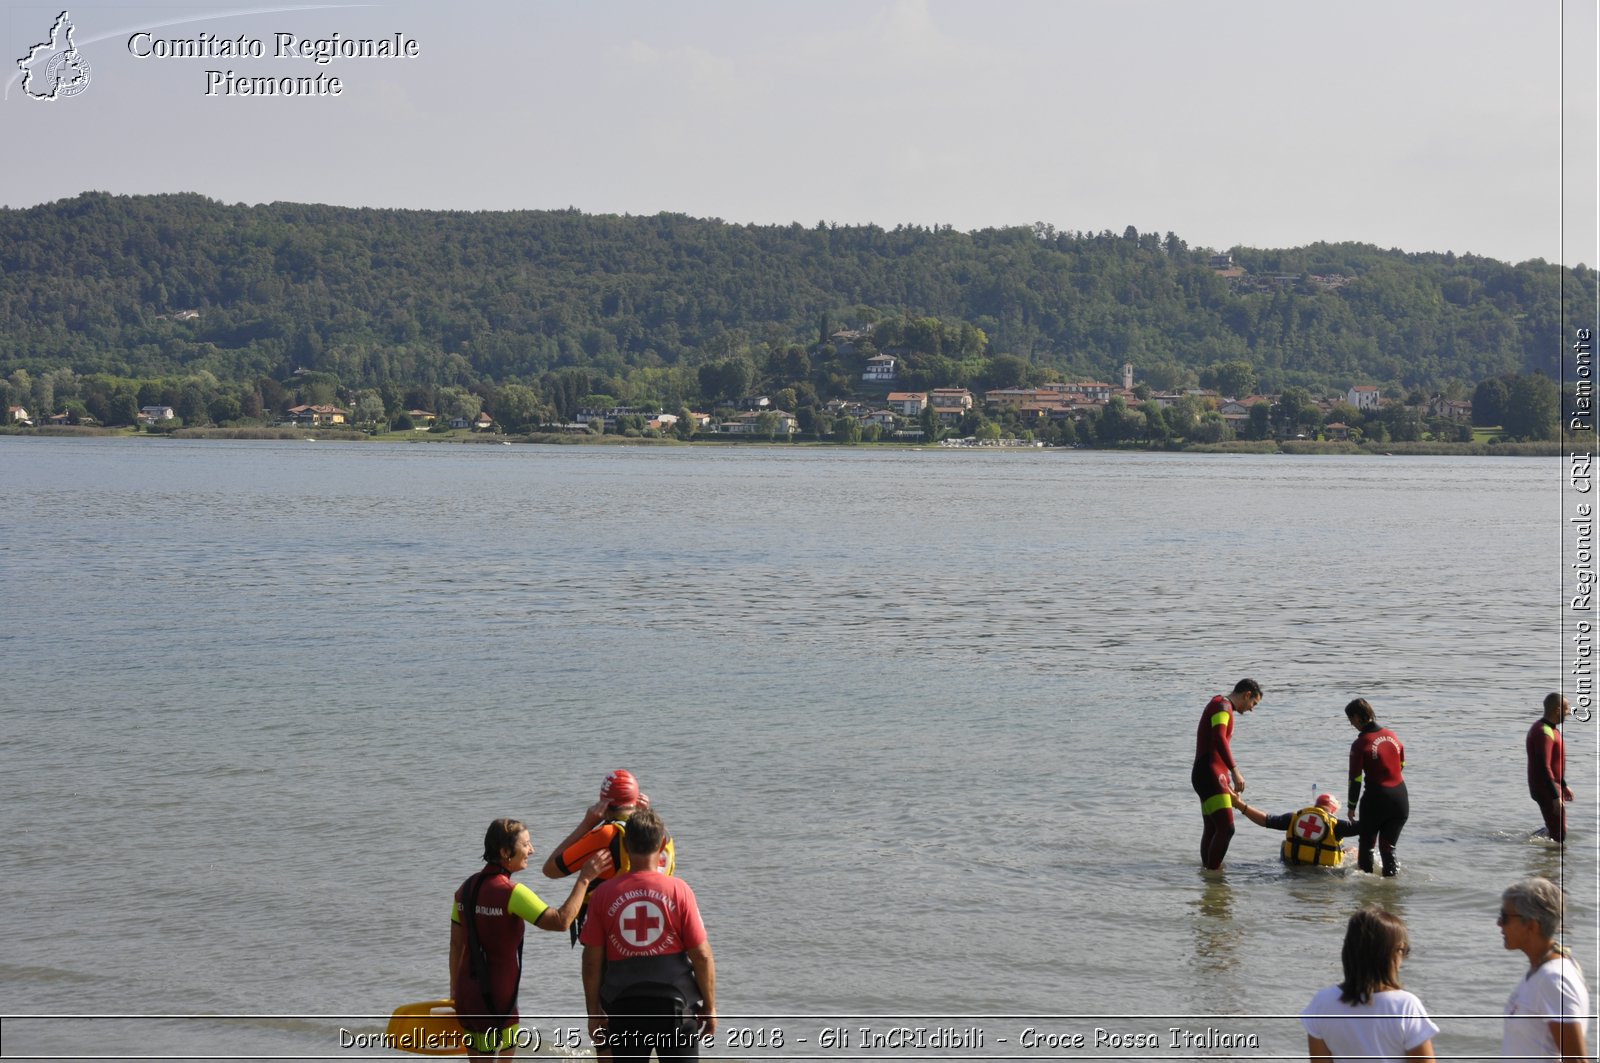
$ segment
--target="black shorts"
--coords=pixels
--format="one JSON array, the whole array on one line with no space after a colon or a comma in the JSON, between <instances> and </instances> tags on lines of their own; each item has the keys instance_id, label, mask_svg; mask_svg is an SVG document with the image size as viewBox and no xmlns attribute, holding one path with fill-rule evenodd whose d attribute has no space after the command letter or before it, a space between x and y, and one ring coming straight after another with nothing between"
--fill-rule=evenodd
<instances>
[{"instance_id":1,"label":"black shorts","mask_svg":"<svg viewBox=\"0 0 1600 1063\"><path fill-rule=\"evenodd\" d=\"M686 1009L680 1000L650 997L618 998L607 1006L607 1029L606 1046L610 1048L613 1063L626 1063L648 1060L653 1052L661 1062L698 1060L700 1043L698 1018Z\"/></svg>"},{"instance_id":2,"label":"black shorts","mask_svg":"<svg viewBox=\"0 0 1600 1063\"><path fill-rule=\"evenodd\" d=\"M1393 787L1373 786L1362 793L1358 826L1360 837L1360 845L1363 850L1370 849L1376 840L1391 848L1396 842L1409 816L1409 800L1406 787L1403 782Z\"/></svg>"}]
</instances>

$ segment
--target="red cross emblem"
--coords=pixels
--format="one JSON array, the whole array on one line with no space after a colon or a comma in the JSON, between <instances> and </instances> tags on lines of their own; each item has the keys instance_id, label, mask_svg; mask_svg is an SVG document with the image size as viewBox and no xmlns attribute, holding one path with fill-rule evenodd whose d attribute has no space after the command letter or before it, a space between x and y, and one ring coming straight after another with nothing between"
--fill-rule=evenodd
<instances>
[{"instance_id":1,"label":"red cross emblem","mask_svg":"<svg viewBox=\"0 0 1600 1063\"><path fill-rule=\"evenodd\" d=\"M1322 817L1314 813L1307 813L1296 820L1295 831L1304 841L1311 842L1321 840L1327 831Z\"/></svg>"},{"instance_id":2,"label":"red cross emblem","mask_svg":"<svg viewBox=\"0 0 1600 1063\"><path fill-rule=\"evenodd\" d=\"M631 905L626 916L621 920L620 927L623 932L624 944L638 949L648 947L661 937L665 926L665 920L661 910L653 901L644 900Z\"/></svg>"}]
</instances>

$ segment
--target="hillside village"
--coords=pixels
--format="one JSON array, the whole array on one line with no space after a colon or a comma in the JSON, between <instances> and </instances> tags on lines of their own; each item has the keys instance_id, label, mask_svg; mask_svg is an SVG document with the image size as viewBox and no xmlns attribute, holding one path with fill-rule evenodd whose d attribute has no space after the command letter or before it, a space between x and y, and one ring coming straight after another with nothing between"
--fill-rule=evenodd
<instances>
[{"instance_id":1,"label":"hillside village","mask_svg":"<svg viewBox=\"0 0 1600 1063\"><path fill-rule=\"evenodd\" d=\"M670 411L620 406L580 408L572 420L541 428L565 434L704 435L784 439L799 435L857 441L924 442L952 437L1081 445L1154 439L1172 434L1152 425L1168 425L1174 411L1186 415L1184 437L1206 442L1246 439L1350 440L1371 433L1374 417L1387 408L1400 411L1400 419L1438 438L1469 439L1473 404L1436 395L1417 406L1386 398L1376 385L1356 385L1340 396L1323 397L1258 394L1235 396L1200 387L1162 393L1136 383L1133 364L1124 364L1120 381L1075 380L975 391L966 387L896 390L899 368L897 356L880 352L866 357L858 395L828 401L807 425L805 415L777 407L767 395L754 394L710 411ZM273 427L364 427L352 409L334 404L296 404L270 420ZM447 416L415 407L404 412L409 430L506 431L488 409L471 416ZM9 424L95 425L94 417L64 410L36 420L23 405L8 407ZM146 405L138 410L137 425L152 428L179 420L171 405ZM864 331L839 330L831 338L842 350L865 337ZM1113 439L1098 424L1112 411L1123 427Z\"/></svg>"},{"instance_id":2,"label":"hillside village","mask_svg":"<svg viewBox=\"0 0 1600 1063\"><path fill-rule=\"evenodd\" d=\"M928 440L930 419L937 427L936 435L963 434L963 428L995 426L994 439L1049 437L1067 423L1079 427L1117 402L1127 411L1169 410L1188 402L1203 420L1211 413L1222 428L1210 441L1251 437L1252 406L1264 405L1270 434L1254 437L1345 440L1362 430L1339 416L1346 408L1361 413L1380 410L1385 401L1377 386L1357 385L1339 399L1312 399L1293 421L1282 416L1280 396L1256 394L1239 397L1225 396L1213 389L1194 388L1168 394L1134 387L1132 365L1125 365L1120 385L1095 380L1048 383L1033 387L976 391L966 388L936 388L923 391L886 390L882 397L833 399L822 408L830 419L852 419L866 438L916 443ZM709 413L690 410L695 432L737 436L785 437L803 431L797 414L773 406L768 396L752 395L733 407ZM679 415L621 407L581 410L576 420L560 427L570 433L625 431L630 418L640 418L645 428L664 433L673 430ZM1456 426L1471 424L1471 403L1434 396L1420 413L1423 420L1445 420ZM893 387L896 371L894 356L877 354L870 359L863 384Z\"/></svg>"},{"instance_id":3,"label":"hillside village","mask_svg":"<svg viewBox=\"0 0 1600 1063\"><path fill-rule=\"evenodd\" d=\"M678 413L621 406L582 409L558 430L569 433L705 434L767 438L827 437L842 441L890 441L913 443L960 438L1081 445L1170 439L1174 434L1196 442L1223 442L1235 439L1360 440L1370 436L1463 441L1472 439L1473 408L1471 401L1434 396L1386 397L1377 385L1357 384L1343 393L1316 396L1297 388L1288 395L1253 393L1234 395L1201 386L1161 392L1137 382L1134 365L1125 362L1118 384L1089 379L977 390L960 386L900 391L900 356L871 347L872 329L838 329L827 338L832 349L847 356L863 347L859 385L851 397L830 399L810 416L775 405L767 394L753 394L709 412L689 410ZM685 416L693 421L687 433L677 423Z\"/></svg>"}]
</instances>

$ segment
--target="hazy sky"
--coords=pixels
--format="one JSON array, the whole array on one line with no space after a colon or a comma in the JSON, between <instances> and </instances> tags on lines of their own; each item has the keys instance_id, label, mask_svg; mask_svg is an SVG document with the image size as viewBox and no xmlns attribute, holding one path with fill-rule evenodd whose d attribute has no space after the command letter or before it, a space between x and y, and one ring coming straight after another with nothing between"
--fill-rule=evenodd
<instances>
[{"instance_id":1,"label":"hazy sky","mask_svg":"<svg viewBox=\"0 0 1600 1063\"><path fill-rule=\"evenodd\" d=\"M575 208L592 213L678 212L739 222L948 224L960 229L1047 222L1061 229L1174 231L1194 246L1290 246L1320 240L1596 265L1596 6L1593 0L1037 0L554 0L406 3L359 4L107 3L67 6L90 81L79 94L40 101L25 93L16 61L48 37L62 5L9 4L4 10L6 81L0 116L9 150L0 179L0 204L19 208L99 189L116 193L198 192L226 202L310 201L344 205L476 210ZM275 34L415 39L415 58L274 59ZM338 97L207 96L210 70L246 77L339 77ZM201 36L260 39L263 57L139 57L157 42Z\"/></svg>"}]
</instances>

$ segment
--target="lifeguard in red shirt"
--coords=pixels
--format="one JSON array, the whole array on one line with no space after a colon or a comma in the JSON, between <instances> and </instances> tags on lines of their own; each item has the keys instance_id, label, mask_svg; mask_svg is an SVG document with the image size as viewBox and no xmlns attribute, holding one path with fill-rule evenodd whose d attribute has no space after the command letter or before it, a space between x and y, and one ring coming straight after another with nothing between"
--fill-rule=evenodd
<instances>
[{"instance_id":1,"label":"lifeguard in red shirt","mask_svg":"<svg viewBox=\"0 0 1600 1063\"><path fill-rule=\"evenodd\" d=\"M1349 761L1350 786L1349 801L1352 817L1358 823L1360 838L1358 863L1361 870L1370 873L1374 870L1373 845L1377 843L1385 878L1398 874L1394 848L1409 816L1409 796L1403 777L1405 758L1404 748L1396 733L1377 724L1373 708L1365 699L1357 698L1347 704L1345 711L1348 721L1361 732L1352 744Z\"/></svg>"},{"instance_id":2,"label":"lifeguard in red shirt","mask_svg":"<svg viewBox=\"0 0 1600 1063\"><path fill-rule=\"evenodd\" d=\"M608 855L600 853L580 867L573 890L559 908L551 907L525 885L511 882L511 876L525 868L533 851L526 826L519 820L504 818L491 822L484 839L484 868L461 884L452 904L449 956L452 995L459 1022L471 1037L470 1049L477 1059L496 1054L514 1055L519 1031L518 995L525 924L531 924L545 931L563 931L573 923L590 884L611 865Z\"/></svg>"},{"instance_id":3,"label":"lifeguard in red shirt","mask_svg":"<svg viewBox=\"0 0 1600 1063\"><path fill-rule=\"evenodd\" d=\"M1539 806L1548 836L1555 842L1564 842L1566 830L1565 803L1572 801L1573 795L1565 781L1564 766L1564 743L1559 727L1571 711L1569 701L1558 692L1551 692L1544 700L1542 717L1530 728L1525 741L1528 769L1528 785L1530 794Z\"/></svg>"},{"instance_id":4,"label":"lifeguard in red shirt","mask_svg":"<svg viewBox=\"0 0 1600 1063\"><path fill-rule=\"evenodd\" d=\"M653 809L634 812L624 841L633 870L604 882L592 894L589 917L579 937L583 947L583 978L591 1037L616 1060L648 1059L653 1048L660 1060L697 1059L700 1038L716 1033L715 972L711 950L693 890L681 880L662 873L659 866L669 840L664 825Z\"/></svg>"},{"instance_id":5,"label":"lifeguard in red shirt","mask_svg":"<svg viewBox=\"0 0 1600 1063\"><path fill-rule=\"evenodd\" d=\"M1240 679L1230 694L1214 696L1207 704L1197 727L1196 753L1190 781L1200 799L1204 824L1201 845L1202 865L1208 869L1220 869L1234 832L1231 794L1244 791L1245 782L1230 749L1235 714L1252 712L1262 699L1261 687L1254 679Z\"/></svg>"}]
</instances>

